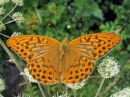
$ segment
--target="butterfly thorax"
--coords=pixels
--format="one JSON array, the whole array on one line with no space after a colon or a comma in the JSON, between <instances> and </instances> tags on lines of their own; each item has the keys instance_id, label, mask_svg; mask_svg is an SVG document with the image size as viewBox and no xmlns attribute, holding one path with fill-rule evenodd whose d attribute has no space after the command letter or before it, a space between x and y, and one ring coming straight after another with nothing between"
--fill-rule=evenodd
<instances>
[{"instance_id":1,"label":"butterfly thorax","mask_svg":"<svg viewBox=\"0 0 130 97\"><path fill-rule=\"evenodd\" d=\"M69 42L67 38L64 38L62 42L61 43L59 51L59 60L60 62L64 62L67 56L67 52L69 51Z\"/></svg>"}]
</instances>

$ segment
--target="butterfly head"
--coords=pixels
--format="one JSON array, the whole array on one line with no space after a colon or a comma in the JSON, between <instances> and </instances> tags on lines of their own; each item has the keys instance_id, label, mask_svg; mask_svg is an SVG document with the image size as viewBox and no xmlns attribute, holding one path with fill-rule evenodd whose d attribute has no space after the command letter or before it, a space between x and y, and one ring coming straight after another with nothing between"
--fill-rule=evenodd
<instances>
[{"instance_id":1,"label":"butterfly head","mask_svg":"<svg viewBox=\"0 0 130 97\"><path fill-rule=\"evenodd\" d=\"M61 43L60 48L62 49L66 49L68 47L69 43L67 36L66 39L65 37Z\"/></svg>"}]
</instances>

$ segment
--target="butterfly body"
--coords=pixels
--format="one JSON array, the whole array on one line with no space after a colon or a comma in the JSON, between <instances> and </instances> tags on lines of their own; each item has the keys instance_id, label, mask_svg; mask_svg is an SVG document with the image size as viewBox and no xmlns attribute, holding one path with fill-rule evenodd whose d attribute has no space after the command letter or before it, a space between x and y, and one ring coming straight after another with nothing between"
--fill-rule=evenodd
<instances>
[{"instance_id":1,"label":"butterfly body","mask_svg":"<svg viewBox=\"0 0 130 97\"><path fill-rule=\"evenodd\" d=\"M91 34L82 36L73 40L69 42L67 38L63 39L61 43L58 41L52 38L46 36L30 35L26 35L13 37L9 39L8 38L7 45L14 51L22 58L27 62L28 68L30 73L33 77L35 79L41 83L46 84L54 84L59 83L70 84L74 84L79 83L84 80L88 78L88 77L92 72L95 66L95 62L101 57L107 53L118 44L121 40L119 36L115 34L105 33L98 33L94 34Z\"/></svg>"}]
</instances>

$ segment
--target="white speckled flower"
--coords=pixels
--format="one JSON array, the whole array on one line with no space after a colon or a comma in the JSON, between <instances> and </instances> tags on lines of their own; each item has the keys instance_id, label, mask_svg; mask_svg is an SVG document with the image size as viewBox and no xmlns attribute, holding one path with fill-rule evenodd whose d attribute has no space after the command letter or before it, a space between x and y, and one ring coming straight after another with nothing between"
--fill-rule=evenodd
<instances>
[{"instance_id":1,"label":"white speckled flower","mask_svg":"<svg viewBox=\"0 0 130 97\"><path fill-rule=\"evenodd\" d=\"M23 6L24 5L23 0L12 0L13 3L19 6Z\"/></svg>"},{"instance_id":2,"label":"white speckled flower","mask_svg":"<svg viewBox=\"0 0 130 97\"><path fill-rule=\"evenodd\" d=\"M5 89L5 83L3 79L1 77L0 80L0 92L4 91ZM0 95L0 97L1 97L1 96Z\"/></svg>"},{"instance_id":3,"label":"white speckled flower","mask_svg":"<svg viewBox=\"0 0 130 97\"><path fill-rule=\"evenodd\" d=\"M111 95L110 97L130 97L130 88L124 88L124 89L117 92Z\"/></svg>"},{"instance_id":4,"label":"white speckled flower","mask_svg":"<svg viewBox=\"0 0 130 97\"><path fill-rule=\"evenodd\" d=\"M12 37L24 35L20 32L15 32L10 36Z\"/></svg>"},{"instance_id":5,"label":"white speckled flower","mask_svg":"<svg viewBox=\"0 0 130 97\"><path fill-rule=\"evenodd\" d=\"M68 94L69 93L64 93L63 91L62 95L59 95L58 91L56 95L57 96L51 96L54 97L69 97Z\"/></svg>"},{"instance_id":6,"label":"white speckled flower","mask_svg":"<svg viewBox=\"0 0 130 97\"><path fill-rule=\"evenodd\" d=\"M3 15L5 11L5 10L2 6L0 9L0 15Z\"/></svg>"},{"instance_id":7,"label":"white speckled flower","mask_svg":"<svg viewBox=\"0 0 130 97\"><path fill-rule=\"evenodd\" d=\"M24 23L25 18L24 18L22 13L18 12L15 12L12 16L12 18L15 22L19 24Z\"/></svg>"},{"instance_id":8,"label":"white speckled flower","mask_svg":"<svg viewBox=\"0 0 130 97\"><path fill-rule=\"evenodd\" d=\"M99 64L98 69L99 74L104 78L111 78L115 76L119 73L120 69L120 66L119 66L117 61L113 59L115 58L111 57L105 57L107 58L103 59L101 63Z\"/></svg>"},{"instance_id":9,"label":"white speckled flower","mask_svg":"<svg viewBox=\"0 0 130 97\"><path fill-rule=\"evenodd\" d=\"M35 80L29 72L28 68L25 68L23 73L22 71L21 74L21 75L25 76L29 81L34 83L38 83L39 82Z\"/></svg>"},{"instance_id":10,"label":"white speckled flower","mask_svg":"<svg viewBox=\"0 0 130 97\"><path fill-rule=\"evenodd\" d=\"M0 0L0 6L2 6L9 2L9 0Z\"/></svg>"},{"instance_id":11,"label":"white speckled flower","mask_svg":"<svg viewBox=\"0 0 130 97\"><path fill-rule=\"evenodd\" d=\"M3 22L0 21L0 31L7 29L6 28Z\"/></svg>"},{"instance_id":12,"label":"white speckled flower","mask_svg":"<svg viewBox=\"0 0 130 97\"><path fill-rule=\"evenodd\" d=\"M83 80L82 82L74 84L66 84L66 86L72 89L81 89L87 82L86 83L87 79Z\"/></svg>"}]
</instances>

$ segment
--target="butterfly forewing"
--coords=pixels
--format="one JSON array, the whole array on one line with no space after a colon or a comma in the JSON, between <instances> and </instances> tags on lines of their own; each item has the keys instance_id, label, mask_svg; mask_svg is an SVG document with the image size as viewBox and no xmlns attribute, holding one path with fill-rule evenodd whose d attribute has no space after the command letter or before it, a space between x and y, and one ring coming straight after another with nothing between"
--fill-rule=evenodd
<instances>
[{"instance_id":1,"label":"butterfly forewing","mask_svg":"<svg viewBox=\"0 0 130 97\"><path fill-rule=\"evenodd\" d=\"M72 46L73 50L77 52L77 53L81 53L85 55L87 57L91 59L96 60L98 59L107 53L118 44L121 40L121 39L118 35L114 34L106 33L98 33L96 34L90 34L82 36L76 39L71 41L70 43Z\"/></svg>"},{"instance_id":2,"label":"butterfly forewing","mask_svg":"<svg viewBox=\"0 0 130 97\"><path fill-rule=\"evenodd\" d=\"M28 65L28 68L34 79L38 80L38 82L45 84L54 84L58 82L59 76L56 68L58 64L56 60L57 52L58 47L59 49L59 45L60 43L54 39L45 36L29 35L22 35L24 36L19 36L13 37L9 39L8 38L7 44L10 48L26 61Z\"/></svg>"}]
</instances>

